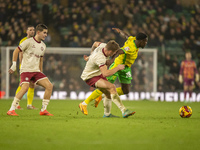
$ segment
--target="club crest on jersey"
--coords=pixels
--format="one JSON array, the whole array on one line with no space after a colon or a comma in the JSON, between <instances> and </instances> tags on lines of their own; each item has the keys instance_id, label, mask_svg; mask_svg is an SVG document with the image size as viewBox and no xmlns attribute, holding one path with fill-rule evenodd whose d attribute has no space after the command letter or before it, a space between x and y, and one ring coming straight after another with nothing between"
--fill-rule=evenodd
<instances>
[{"instance_id":1,"label":"club crest on jersey","mask_svg":"<svg viewBox=\"0 0 200 150\"><path fill-rule=\"evenodd\" d=\"M131 49L129 47L125 47L125 48L123 49L127 51Z\"/></svg>"},{"instance_id":2,"label":"club crest on jersey","mask_svg":"<svg viewBox=\"0 0 200 150\"><path fill-rule=\"evenodd\" d=\"M44 49L42 46L41 48L42 52Z\"/></svg>"}]
</instances>

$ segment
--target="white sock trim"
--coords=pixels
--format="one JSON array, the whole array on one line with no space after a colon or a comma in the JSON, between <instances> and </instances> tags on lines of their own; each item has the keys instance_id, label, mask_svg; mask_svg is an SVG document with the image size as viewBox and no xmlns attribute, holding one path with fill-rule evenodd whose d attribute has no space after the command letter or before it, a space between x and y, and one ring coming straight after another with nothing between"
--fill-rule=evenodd
<instances>
[{"instance_id":1,"label":"white sock trim","mask_svg":"<svg viewBox=\"0 0 200 150\"><path fill-rule=\"evenodd\" d=\"M121 100L118 94L111 94L111 98L112 100L117 106L121 111L123 114L126 109Z\"/></svg>"},{"instance_id":2,"label":"white sock trim","mask_svg":"<svg viewBox=\"0 0 200 150\"><path fill-rule=\"evenodd\" d=\"M11 107L9 111L15 110L17 107L19 103L20 99L19 99L15 97L14 98L14 99L11 105Z\"/></svg>"},{"instance_id":3,"label":"white sock trim","mask_svg":"<svg viewBox=\"0 0 200 150\"><path fill-rule=\"evenodd\" d=\"M105 97L103 102L104 106L104 115L109 116L111 114L112 100L107 98L108 97Z\"/></svg>"},{"instance_id":4,"label":"white sock trim","mask_svg":"<svg viewBox=\"0 0 200 150\"><path fill-rule=\"evenodd\" d=\"M43 99L42 104L41 112L42 111L43 111L47 109L47 106L50 100L46 99Z\"/></svg>"}]
</instances>

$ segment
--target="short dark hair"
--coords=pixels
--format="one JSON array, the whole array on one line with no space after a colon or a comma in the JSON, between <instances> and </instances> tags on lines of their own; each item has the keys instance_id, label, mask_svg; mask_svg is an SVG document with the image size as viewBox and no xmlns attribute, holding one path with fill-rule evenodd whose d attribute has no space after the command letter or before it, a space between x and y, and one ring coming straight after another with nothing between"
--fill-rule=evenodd
<instances>
[{"instance_id":1,"label":"short dark hair","mask_svg":"<svg viewBox=\"0 0 200 150\"><path fill-rule=\"evenodd\" d=\"M136 35L136 40L143 40L147 38L147 35L145 33L141 33L141 32Z\"/></svg>"},{"instance_id":2,"label":"short dark hair","mask_svg":"<svg viewBox=\"0 0 200 150\"><path fill-rule=\"evenodd\" d=\"M115 51L119 49L120 49L120 47L118 43L113 40L111 40L107 43L106 47L108 51L109 50Z\"/></svg>"},{"instance_id":3,"label":"short dark hair","mask_svg":"<svg viewBox=\"0 0 200 150\"><path fill-rule=\"evenodd\" d=\"M36 27L36 31L43 31L44 29L48 29L46 25L44 24L38 24Z\"/></svg>"},{"instance_id":4,"label":"short dark hair","mask_svg":"<svg viewBox=\"0 0 200 150\"><path fill-rule=\"evenodd\" d=\"M27 25L27 29L30 27L35 27L32 25Z\"/></svg>"}]
</instances>

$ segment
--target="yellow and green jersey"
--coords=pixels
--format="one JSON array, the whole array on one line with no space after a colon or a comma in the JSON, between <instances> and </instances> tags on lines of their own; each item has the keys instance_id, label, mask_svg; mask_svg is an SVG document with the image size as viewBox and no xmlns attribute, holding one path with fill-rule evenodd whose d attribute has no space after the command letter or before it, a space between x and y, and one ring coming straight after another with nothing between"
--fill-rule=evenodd
<instances>
[{"instance_id":1,"label":"yellow and green jersey","mask_svg":"<svg viewBox=\"0 0 200 150\"><path fill-rule=\"evenodd\" d=\"M27 39L28 39L28 37L24 37L24 38L20 40L19 45L24 41Z\"/></svg>"},{"instance_id":2,"label":"yellow and green jersey","mask_svg":"<svg viewBox=\"0 0 200 150\"><path fill-rule=\"evenodd\" d=\"M131 66L135 61L138 55L138 49L135 43L136 37L130 36L124 44L124 46L120 48L124 51L124 54L120 54L117 58L115 58L114 64L111 69L112 69L116 67L120 64L123 64L129 67L131 67Z\"/></svg>"}]
</instances>

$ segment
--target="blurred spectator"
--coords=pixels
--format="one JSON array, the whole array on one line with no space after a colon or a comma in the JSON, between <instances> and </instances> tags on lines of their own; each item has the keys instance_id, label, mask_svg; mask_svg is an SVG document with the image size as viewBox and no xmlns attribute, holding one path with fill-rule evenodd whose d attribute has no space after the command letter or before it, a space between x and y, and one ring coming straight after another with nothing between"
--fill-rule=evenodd
<instances>
[{"instance_id":1,"label":"blurred spectator","mask_svg":"<svg viewBox=\"0 0 200 150\"><path fill-rule=\"evenodd\" d=\"M191 50L195 59L200 56L199 50L200 48L200 12L199 5L192 2L190 3L185 1L175 0L162 1L154 0L127 0L124 4L120 4L120 1L109 0L95 1L86 1L78 0L70 1L50 0L52 1L44 0L43 3L35 0L18 1L16 0L10 1L0 0L0 44L4 46L17 46L20 38L25 34L26 26L30 24L35 26L40 23L44 23L50 27L50 31L53 27L57 31L47 37L45 42L49 45L53 46L72 47L90 47L94 41L106 42L111 39L115 39L122 47L124 40L117 34L112 31L111 27L117 27L129 33L134 36L139 32L146 32L149 36L148 46L158 48L158 64L163 66L169 75L164 75L163 82L167 80L176 80L176 68L179 68L178 60L172 60L171 57L177 52L177 57L181 57L186 50ZM54 58L51 54L44 65L44 70L53 78L52 73L56 73L56 65L59 64L57 56ZM146 66L147 61L141 57L137 64L140 65ZM139 82L137 83L138 78L134 80L135 84L134 89L141 90ZM160 81L159 90L164 89L162 90L170 89L170 87L160 87L163 86ZM167 54L161 54L161 46L164 46ZM71 63L66 60L67 56L62 56L63 63ZM60 41L56 40L54 38L60 38ZM73 86L71 82L69 86L74 87ZM62 87L62 84L58 85L58 87ZM177 86L173 85L172 89ZM40 17L40 13L42 13L42 17ZM147 70L146 74L150 73ZM147 84L152 85L149 82ZM175 45L170 45L171 43Z\"/></svg>"},{"instance_id":2,"label":"blurred spectator","mask_svg":"<svg viewBox=\"0 0 200 150\"><path fill-rule=\"evenodd\" d=\"M48 0L44 0L44 3L42 7L42 15L44 23L45 24L48 26L49 25L50 15L49 4Z\"/></svg>"},{"instance_id":3,"label":"blurred spectator","mask_svg":"<svg viewBox=\"0 0 200 150\"><path fill-rule=\"evenodd\" d=\"M172 62L172 66L170 67L170 71L168 71L172 74L177 75L179 74L180 67L178 63L179 62L173 61Z\"/></svg>"},{"instance_id":4,"label":"blurred spectator","mask_svg":"<svg viewBox=\"0 0 200 150\"><path fill-rule=\"evenodd\" d=\"M186 38L183 45L183 49L185 52L192 49L192 44L191 44L189 39L187 38Z\"/></svg>"},{"instance_id":5,"label":"blurred spectator","mask_svg":"<svg viewBox=\"0 0 200 150\"><path fill-rule=\"evenodd\" d=\"M182 6L180 0L176 0L176 3L173 7L173 9L176 13L181 12L182 12Z\"/></svg>"}]
</instances>

